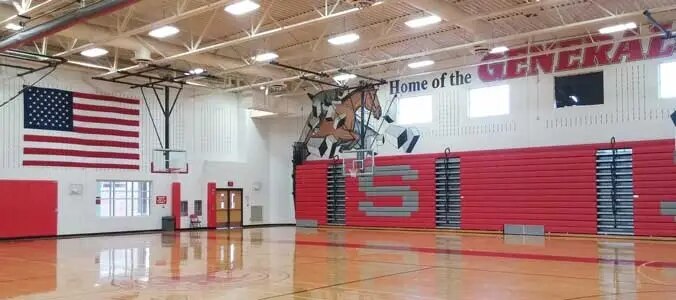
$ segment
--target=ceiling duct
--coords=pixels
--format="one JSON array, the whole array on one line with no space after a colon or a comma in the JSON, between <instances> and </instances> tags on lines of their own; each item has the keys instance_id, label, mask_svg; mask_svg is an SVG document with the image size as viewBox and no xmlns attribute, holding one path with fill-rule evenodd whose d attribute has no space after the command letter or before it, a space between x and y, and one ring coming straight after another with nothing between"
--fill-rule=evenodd
<instances>
[{"instance_id":1,"label":"ceiling duct","mask_svg":"<svg viewBox=\"0 0 676 300\"><path fill-rule=\"evenodd\" d=\"M0 42L0 51L4 51L55 33L71 27L78 23L84 22L89 19L113 12L138 2L140 0L106 0L104 1L99 1L93 4L83 7L59 17L50 20L17 33L1 41Z\"/></svg>"}]
</instances>

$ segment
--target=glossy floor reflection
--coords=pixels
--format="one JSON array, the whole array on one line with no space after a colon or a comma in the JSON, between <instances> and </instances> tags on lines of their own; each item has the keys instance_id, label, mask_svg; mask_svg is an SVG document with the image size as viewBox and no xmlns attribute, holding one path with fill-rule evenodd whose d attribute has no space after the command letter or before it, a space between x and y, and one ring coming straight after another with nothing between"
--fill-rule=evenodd
<instances>
[{"instance_id":1,"label":"glossy floor reflection","mask_svg":"<svg viewBox=\"0 0 676 300\"><path fill-rule=\"evenodd\" d=\"M493 235L476 235L445 232L409 232L344 229L303 229L290 227L248 229L233 231L208 231L5 242L0 242L0 298L33 299L238 299L552 299L676 299L676 242L578 238L542 238Z\"/></svg>"}]
</instances>

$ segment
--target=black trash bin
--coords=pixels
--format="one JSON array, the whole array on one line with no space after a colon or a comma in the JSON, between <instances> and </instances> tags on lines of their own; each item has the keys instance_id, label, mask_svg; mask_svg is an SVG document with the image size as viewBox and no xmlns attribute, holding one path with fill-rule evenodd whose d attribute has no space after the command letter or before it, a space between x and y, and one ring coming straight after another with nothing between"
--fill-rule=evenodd
<instances>
[{"instance_id":1,"label":"black trash bin","mask_svg":"<svg viewBox=\"0 0 676 300\"><path fill-rule=\"evenodd\" d=\"M172 216L166 216L162 217L162 230L165 231L174 231L175 227L175 218Z\"/></svg>"}]
</instances>

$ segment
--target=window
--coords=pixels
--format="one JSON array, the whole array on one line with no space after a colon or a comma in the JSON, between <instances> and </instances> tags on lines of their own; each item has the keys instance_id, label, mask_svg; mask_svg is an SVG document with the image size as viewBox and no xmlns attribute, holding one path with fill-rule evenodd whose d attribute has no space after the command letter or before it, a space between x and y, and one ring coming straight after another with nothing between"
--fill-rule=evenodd
<instances>
[{"instance_id":1,"label":"window","mask_svg":"<svg viewBox=\"0 0 676 300\"><path fill-rule=\"evenodd\" d=\"M98 198L100 198L99 213L99 217L118 217L141 216L148 216L149 212L151 188L151 182L147 181L97 181Z\"/></svg>"},{"instance_id":2,"label":"window","mask_svg":"<svg viewBox=\"0 0 676 300\"><path fill-rule=\"evenodd\" d=\"M425 96L411 97L399 99L397 110L397 124L405 125L412 124L418 124L431 123L433 119L433 111L432 96L428 95Z\"/></svg>"},{"instance_id":3,"label":"window","mask_svg":"<svg viewBox=\"0 0 676 300\"><path fill-rule=\"evenodd\" d=\"M181 201L181 205L180 210L181 216L188 216L188 202L186 201Z\"/></svg>"},{"instance_id":4,"label":"window","mask_svg":"<svg viewBox=\"0 0 676 300\"><path fill-rule=\"evenodd\" d=\"M673 62L663 63L659 65L659 80L660 90L659 92L660 98L676 98L676 61Z\"/></svg>"},{"instance_id":5,"label":"window","mask_svg":"<svg viewBox=\"0 0 676 300\"><path fill-rule=\"evenodd\" d=\"M194 212L196 216L202 216L202 200L195 200L194 203Z\"/></svg>"},{"instance_id":6,"label":"window","mask_svg":"<svg viewBox=\"0 0 676 300\"><path fill-rule=\"evenodd\" d=\"M472 118L506 115L510 113L510 90L509 85L501 85L495 86L472 89L469 94L469 117Z\"/></svg>"},{"instance_id":7,"label":"window","mask_svg":"<svg viewBox=\"0 0 676 300\"><path fill-rule=\"evenodd\" d=\"M582 74L569 76L555 77L555 90L556 108L571 106L599 105L604 103L604 87L603 72L596 72L592 73Z\"/></svg>"}]
</instances>

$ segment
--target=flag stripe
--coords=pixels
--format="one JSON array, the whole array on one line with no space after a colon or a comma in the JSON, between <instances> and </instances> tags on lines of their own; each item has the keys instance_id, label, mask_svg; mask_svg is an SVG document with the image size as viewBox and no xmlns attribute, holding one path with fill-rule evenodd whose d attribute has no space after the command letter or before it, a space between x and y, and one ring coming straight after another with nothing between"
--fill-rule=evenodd
<instances>
[{"instance_id":1,"label":"flag stripe","mask_svg":"<svg viewBox=\"0 0 676 300\"><path fill-rule=\"evenodd\" d=\"M73 123L73 127L75 128L82 127L96 129L103 129L118 130L125 131L134 132L138 131L138 127L134 126L118 125L113 124L97 123L74 121Z\"/></svg>"},{"instance_id":2,"label":"flag stripe","mask_svg":"<svg viewBox=\"0 0 676 300\"><path fill-rule=\"evenodd\" d=\"M140 158L139 154L126 153L106 152L85 151L77 150L56 149L44 148L24 148L24 154L33 155L50 155L63 156L86 157L98 158L121 159L138 159Z\"/></svg>"},{"instance_id":3,"label":"flag stripe","mask_svg":"<svg viewBox=\"0 0 676 300\"><path fill-rule=\"evenodd\" d=\"M86 99L97 100L115 102L121 103L132 104L136 104L136 105L140 104L140 100L134 99L129 99L103 95L98 95L85 93L73 92L73 97L80 98L84 98Z\"/></svg>"},{"instance_id":4,"label":"flag stripe","mask_svg":"<svg viewBox=\"0 0 676 300\"><path fill-rule=\"evenodd\" d=\"M139 143L139 138L137 137L116 136L108 135L103 135L89 134L87 135L75 132L61 131L60 132L54 131L43 130L35 129L24 129L25 134L45 136L60 136L69 138L73 138L89 140L106 141L110 141L130 143Z\"/></svg>"},{"instance_id":5,"label":"flag stripe","mask_svg":"<svg viewBox=\"0 0 676 300\"><path fill-rule=\"evenodd\" d=\"M73 108L76 109L93 111L104 112L123 114L130 115L139 115L140 111L137 109L129 109L117 107L105 106L97 105L93 105L77 103L73 103Z\"/></svg>"},{"instance_id":6,"label":"flag stripe","mask_svg":"<svg viewBox=\"0 0 676 300\"><path fill-rule=\"evenodd\" d=\"M111 169L117 169L138 170L140 169L138 165L119 164L99 163L83 163L79 162L57 161L50 161L28 160L24 160L23 163L24 166L40 166L63 167L69 167L88 168Z\"/></svg>"},{"instance_id":7,"label":"flag stripe","mask_svg":"<svg viewBox=\"0 0 676 300\"><path fill-rule=\"evenodd\" d=\"M88 134L111 135L116 136L135 137L138 138L139 136L139 132L119 130L105 129L96 128L80 127L74 127L74 131L77 133Z\"/></svg>"},{"instance_id":8,"label":"flag stripe","mask_svg":"<svg viewBox=\"0 0 676 300\"><path fill-rule=\"evenodd\" d=\"M101 146L123 148L139 149L139 143L126 142L103 140L94 140L90 139L74 138L59 136L50 136L32 135L28 134L24 136L24 141L29 142L59 143L68 144L82 145L95 146Z\"/></svg>"},{"instance_id":9,"label":"flag stripe","mask_svg":"<svg viewBox=\"0 0 676 300\"><path fill-rule=\"evenodd\" d=\"M126 154L138 154L140 153L139 149L99 146L80 145L57 143L33 142L24 142L24 148L34 148L57 149L63 149L84 151L103 152L128 153Z\"/></svg>"},{"instance_id":10,"label":"flag stripe","mask_svg":"<svg viewBox=\"0 0 676 300\"><path fill-rule=\"evenodd\" d=\"M74 115L84 116L101 117L114 117L115 119L128 120L136 121L140 120L140 116L138 115L115 114L113 114L105 112L101 112L85 110L74 109L73 112Z\"/></svg>"},{"instance_id":11,"label":"flag stripe","mask_svg":"<svg viewBox=\"0 0 676 300\"><path fill-rule=\"evenodd\" d=\"M139 126L139 120L129 120L113 118L103 117L85 116L77 114L73 116L73 121L77 121L108 124L120 125L133 126Z\"/></svg>"}]
</instances>

